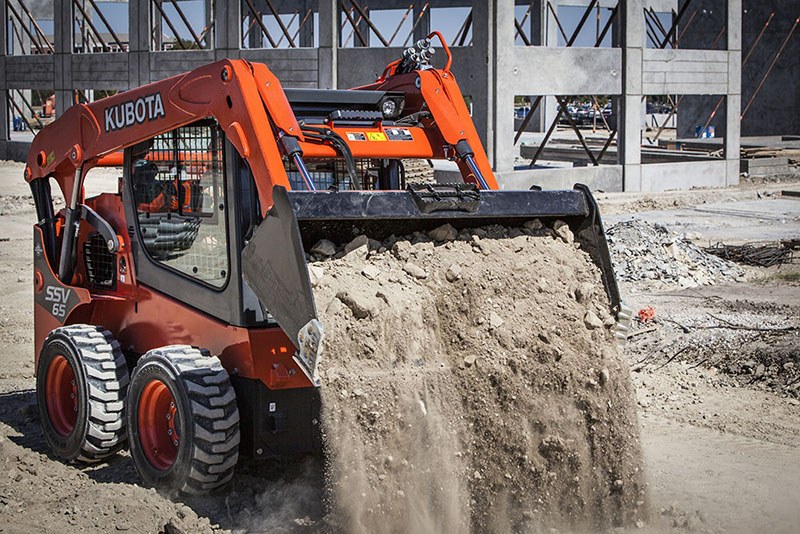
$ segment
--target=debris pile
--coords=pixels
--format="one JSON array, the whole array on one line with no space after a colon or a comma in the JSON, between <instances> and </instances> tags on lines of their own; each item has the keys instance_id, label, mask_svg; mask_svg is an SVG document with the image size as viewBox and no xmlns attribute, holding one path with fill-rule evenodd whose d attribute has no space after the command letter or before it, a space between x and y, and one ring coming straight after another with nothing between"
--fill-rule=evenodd
<instances>
[{"instance_id":1,"label":"debris pile","mask_svg":"<svg viewBox=\"0 0 800 534\"><path fill-rule=\"evenodd\" d=\"M379 242L361 235L344 245L325 241L315 244L309 269L320 315L325 328L325 351L320 367L323 429L329 463L328 484L332 513L329 522L345 532L534 532L552 528L588 531L635 525L645 515L644 480L629 372L618 354L611 329L614 324L598 270L562 222L551 229L534 220L524 228L489 227L458 231L447 224L428 232Z\"/></svg>"},{"instance_id":2,"label":"debris pile","mask_svg":"<svg viewBox=\"0 0 800 534\"><path fill-rule=\"evenodd\" d=\"M705 252L683 236L675 234L662 225L649 223L638 219L633 219L615 225L607 229L607 236L617 279L624 282L646 282L650 288L657 289L663 287L693 287L740 280L746 273L734 263Z\"/></svg>"},{"instance_id":3,"label":"debris pile","mask_svg":"<svg viewBox=\"0 0 800 534\"><path fill-rule=\"evenodd\" d=\"M751 244L737 245L728 245L721 243L703 249L704 252L738 263L760 267L770 267L793 262L793 252L791 247L788 242L786 244L782 243L762 245Z\"/></svg>"}]
</instances>

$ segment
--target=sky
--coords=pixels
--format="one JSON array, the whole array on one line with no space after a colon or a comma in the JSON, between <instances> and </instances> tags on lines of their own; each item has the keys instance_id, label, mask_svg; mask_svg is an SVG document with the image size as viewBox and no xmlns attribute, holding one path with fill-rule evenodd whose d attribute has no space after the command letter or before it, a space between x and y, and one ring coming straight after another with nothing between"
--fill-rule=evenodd
<instances>
[{"instance_id":1,"label":"sky","mask_svg":"<svg viewBox=\"0 0 800 534\"><path fill-rule=\"evenodd\" d=\"M454 8L435 8L431 10L431 30L440 30L450 44L453 41L470 10L467 6ZM603 8L598 12L593 11L573 46L586 47L594 46L598 27L602 29L610 15L611 9ZM128 4L123 2L97 2L115 32L125 35L128 31ZM372 10L371 20L387 40L392 36L406 11L402 10ZM205 4L204 0L181 0L180 5L198 35L204 26L205 16L204 12ZM571 35L583 14L584 8L575 6L558 6L558 13L561 24L566 34ZM398 30L390 45L395 46L411 45L412 41L409 37L413 24L413 14L409 14ZM183 39L191 39L191 34L179 18L171 2L164 2L162 7ZM281 31L274 17L269 15L263 17L264 24L275 40L281 38ZM296 32L300 18L288 14L281 16L291 35ZM342 32L346 46L352 46L356 38L348 24ZM515 15L518 21L523 21L528 6L515 6ZM53 21L39 21L44 33L53 33ZM96 13L93 18L94 25L103 32L105 27ZM167 24L163 22L163 34L170 40L173 34ZM658 16L664 25L669 26L670 14L663 13ZM370 39L372 46L383 46L380 41L373 33ZM611 46L611 37L609 31L601 45L605 47ZM557 28L559 46L564 46L565 41ZM522 38L516 37L516 45L524 45ZM530 26L527 21L522 26L528 31ZM287 46L287 39L281 42L282 47ZM549 16L550 24L555 24L553 18ZM248 29L243 26L243 33ZM468 35L466 43L472 36Z\"/></svg>"}]
</instances>

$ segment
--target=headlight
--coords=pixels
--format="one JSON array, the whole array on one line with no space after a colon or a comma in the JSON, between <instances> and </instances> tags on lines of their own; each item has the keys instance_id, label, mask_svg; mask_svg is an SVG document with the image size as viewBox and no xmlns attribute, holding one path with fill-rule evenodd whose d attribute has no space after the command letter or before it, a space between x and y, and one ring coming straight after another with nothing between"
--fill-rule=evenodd
<instances>
[{"instance_id":1,"label":"headlight","mask_svg":"<svg viewBox=\"0 0 800 534\"><path fill-rule=\"evenodd\" d=\"M404 100L401 98L385 98L381 103L381 113L385 119L395 119L401 115L404 105Z\"/></svg>"}]
</instances>

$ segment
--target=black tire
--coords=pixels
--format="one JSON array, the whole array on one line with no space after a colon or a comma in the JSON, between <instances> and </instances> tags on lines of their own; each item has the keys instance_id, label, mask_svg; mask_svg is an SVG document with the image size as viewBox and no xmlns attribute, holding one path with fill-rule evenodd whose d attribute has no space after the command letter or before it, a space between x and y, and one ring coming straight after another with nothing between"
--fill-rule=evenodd
<instances>
[{"instance_id":1,"label":"black tire","mask_svg":"<svg viewBox=\"0 0 800 534\"><path fill-rule=\"evenodd\" d=\"M66 461L98 462L116 453L125 443L127 436L125 426L125 399L129 378L127 365L118 343L110 332L98 326L77 324L58 328L52 331L44 342L37 366L37 398L41 423L47 441L56 456ZM66 390L71 382L71 391Z\"/></svg>"},{"instance_id":2,"label":"black tire","mask_svg":"<svg viewBox=\"0 0 800 534\"><path fill-rule=\"evenodd\" d=\"M216 356L212 356L207 350L184 345L172 345L148 351L139 361L134 369L128 394L127 424L131 454L137 470L146 485L166 490L175 490L192 494L204 494L220 488L231 480L238 460L239 430L239 415L234 391L229 376ZM170 407L161 419L164 398L169 399Z\"/></svg>"}]
</instances>

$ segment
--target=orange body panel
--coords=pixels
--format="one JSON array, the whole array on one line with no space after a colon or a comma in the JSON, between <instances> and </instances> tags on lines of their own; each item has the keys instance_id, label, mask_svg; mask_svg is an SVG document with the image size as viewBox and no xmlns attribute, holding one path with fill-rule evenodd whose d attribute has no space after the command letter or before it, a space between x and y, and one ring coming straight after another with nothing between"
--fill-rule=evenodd
<instances>
[{"instance_id":1,"label":"orange body panel","mask_svg":"<svg viewBox=\"0 0 800 534\"><path fill-rule=\"evenodd\" d=\"M227 325L160 293L139 284L137 300L94 301L89 323L101 324L115 332L122 348L138 353L169 344L185 344L204 347L219 357L225 368L237 376L260 379L272 389L282 389L312 386L310 382L293 361L294 347L280 328L249 329Z\"/></svg>"}]
</instances>

